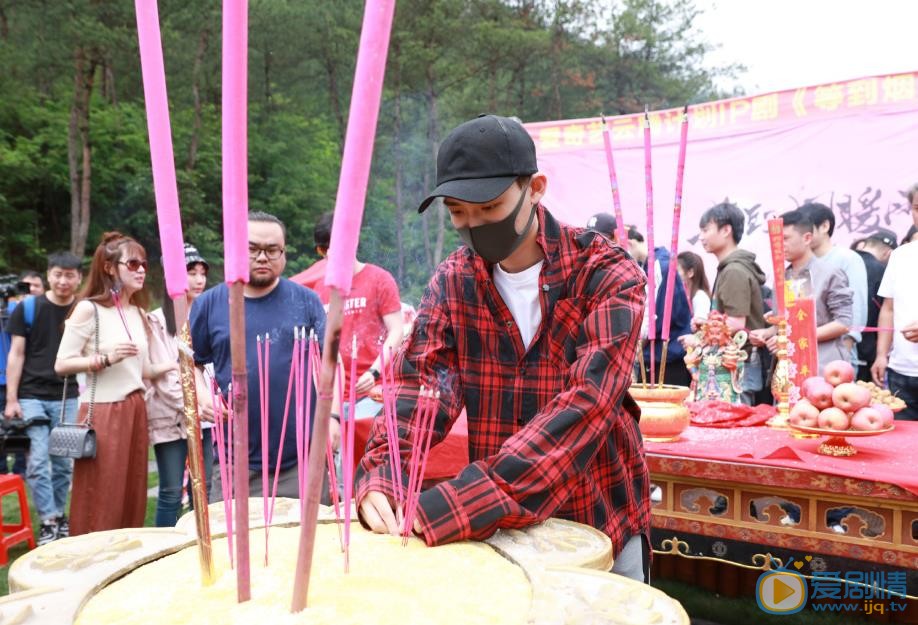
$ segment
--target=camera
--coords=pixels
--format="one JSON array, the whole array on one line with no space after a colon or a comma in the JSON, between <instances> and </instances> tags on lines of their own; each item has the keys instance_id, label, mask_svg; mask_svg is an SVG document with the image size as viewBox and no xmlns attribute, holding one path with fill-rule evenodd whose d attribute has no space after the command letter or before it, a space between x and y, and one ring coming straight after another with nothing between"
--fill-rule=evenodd
<instances>
[{"instance_id":1,"label":"camera","mask_svg":"<svg viewBox=\"0 0 918 625\"><path fill-rule=\"evenodd\" d=\"M5 300L30 293L30 287L29 283L20 280L18 274L9 274L0 276L0 299Z\"/></svg>"}]
</instances>

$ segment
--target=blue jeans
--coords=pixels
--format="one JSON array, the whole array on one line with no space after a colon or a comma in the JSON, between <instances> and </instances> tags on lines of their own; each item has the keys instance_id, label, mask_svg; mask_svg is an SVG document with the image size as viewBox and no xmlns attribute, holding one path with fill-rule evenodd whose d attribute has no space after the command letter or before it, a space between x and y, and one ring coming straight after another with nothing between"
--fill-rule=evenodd
<instances>
[{"instance_id":1,"label":"blue jeans","mask_svg":"<svg viewBox=\"0 0 918 625\"><path fill-rule=\"evenodd\" d=\"M159 490L155 520L156 526L161 527L174 527L180 514L183 488L183 481L187 455L187 444L184 438L164 443L154 444L154 450L157 463L159 478ZM211 429L203 429L202 442L206 490L210 492L213 464L213 449Z\"/></svg>"},{"instance_id":2,"label":"blue jeans","mask_svg":"<svg viewBox=\"0 0 918 625\"><path fill-rule=\"evenodd\" d=\"M40 520L45 521L64 514L72 477L73 465L72 459L49 456L48 449L49 436L52 428L59 424L61 416L61 400L19 399L23 417L26 422L37 419L42 422L27 427L26 432L31 441L26 470L26 480L32 493L33 502ZM78 398L72 398L64 401L64 423L75 423L78 409Z\"/></svg>"}]
</instances>

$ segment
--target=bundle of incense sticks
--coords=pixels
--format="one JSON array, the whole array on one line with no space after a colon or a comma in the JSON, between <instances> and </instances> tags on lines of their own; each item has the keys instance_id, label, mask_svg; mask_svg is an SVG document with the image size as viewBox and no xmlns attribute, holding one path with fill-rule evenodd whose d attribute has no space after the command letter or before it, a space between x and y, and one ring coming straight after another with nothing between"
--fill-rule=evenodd
<instances>
[{"instance_id":1,"label":"bundle of incense sticks","mask_svg":"<svg viewBox=\"0 0 918 625\"><path fill-rule=\"evenodd\" d=\"M120 285L116 284L110 289L113 302L125 328L129 341L133 341L128 325L124 311L122 301L120 295Z\"/></svg>"},{"instance_id":2,"label":"bundle of incense sticks","mask_svg":"<svg viewBox=\"0 0 918 625\"><path fill-rule=\"evenodd\" d=\"M294 421L295 425L299 496L301 508L305 500L305 493L306 485L305 478L307 463L308 435L304 422L304 417L306 408L305 404L304 389L306 376L303 349L305 342L305 333L301 328L294 345L293 357L296 362L296 372L294 378Z\"/></svg>"},{"instance_id":3,"label":"bundle of incense sticks","mask_svg":"<svg viewBox=\"0 0 918 625\"><path fill-rule=\"evenodd\" d=\"M266 519L269 526L273 517L273 513L277 492L281 462L283 454L283 450L289 416L290 403L293 392L293 386L295 382L297 369L297 346L299 341L300 331L298 327L293 327L294 341L294 346L292 354L289 372L284 411L282 418L281 430L277 452L270 502Z\"/></svg>"},{"instance_id":4,"label":"bundle of incense sticks","mask_svg":"<svg viewBox=\"0 0 918 625\"><path fill-rule=\"evenodd\" d=\"M227 440L232 441L231 431L226 431L224 427L231 428L230 410L224 402L216 381L211 379L211 394L215 425L214 432L217 444L218 466L221 481L227 538L230 566L234 567L232 484L232 445L227 445Z\"/></svg>"},{"instance_id":5,"label":"bundle of incense sticks","mask_svg":"<svg viewBox=\"0 0 918 625\"><path fill-rule=\"evenodd\" d=\"M269 501L268 493L270 492L268 479L269 463L269 405L268 400L270 356L270 335L256 335L256 351L258 374L260 421L261 442L263 511L265 540L265 547L264 566L268 566L268 547L270 522Z\"/></svg>"},{"instance_id":6,"label":"bundle of incense sticks","mask_svg":"<svg viewBox=\"0 0 918 625\"><path fill-rule=\"evenodd\" d=\"M400 525L403 521L403 513L405 501L402 479L402 469L395 395L394 376L394 365L391 348L387 357L385 348L381 352L381 373L383 408L383 413L389 452L389 458L391 469L391 478L393 486L393 493L397 515L397 520Z\"/></svg>"},{"instance_id":7,"label":"bundle of incense sticks","mask_svg":"<svg viewBox=\"0 0 918 625\"><path fill-rule=\"evenodd\" d=\"M312 382L313 362L307 359L307 353L309 345L305 327L301 327L300 334L300 342L298 356L298 386L302 398L300 403L301 409L298 422L303 433L302 446L298 451L298 457L303 457L298 469L298 480L303 492L301 499L301 514L305 509L305 499L308 470L308 462L311 434L312 397L311 386Z\"/></svg>"},{"instance_id":8,"label":"bundle of incense sticks","mask_svg":"<svg viewBox=\"0 0 918 625\"><path fill-rule=\"evenodd\" d=\"M440 393L427 390L422 386L419 393L414 420L415 426L409 465L409 481L406 496L404 518L402 526L403 546L407 544L408 539L412 533L425 470L433 436L433 425L439 403Z\"/></svg>"},{"instance_id":9,"label":"bundle of incense sticks","mask_svg":"<svg viewBox=\"0 0 918 625\"><path fill-rule=\"evenodd\" d=\"M647 247L647 276L648 286L647 305L649 353L650 363L649 375L652 384L655 377L656 308L656 291L654 229L653 188L652 179L651 142L651 132L648 107L645 107L644 132L645 196L645 200L647 219L647 231L646 235Z\"/></svg>"}]
</instances>

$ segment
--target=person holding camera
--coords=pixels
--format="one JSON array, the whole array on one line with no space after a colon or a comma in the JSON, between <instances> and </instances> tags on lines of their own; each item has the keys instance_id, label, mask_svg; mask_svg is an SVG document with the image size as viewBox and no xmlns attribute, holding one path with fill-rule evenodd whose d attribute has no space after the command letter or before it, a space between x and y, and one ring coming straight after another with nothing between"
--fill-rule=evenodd
<instances>
[{"instance_id":1,"label":"person holding camera","mask_svg":"<svg viewBox=\"0 0 918 625\"><path fill-rule=\"evenodd\" d=\"M65 508L72 475L72 459L49 457L48 444L51 429L61 422L74 422L77 410L78 387L75 383L65 389L65 381L55 373L54 364L63 333L64 321L69 313L82 277L80 260L68 251L49 255L47 277L50 290L40 295L32 295L13 309L7 328L11 336L10 351L7 366L7 397L4 418L24 420L30 443L26 472L26 478L40 522L38 544L42 545L70 534Z\"/></svg>"}]
</instances>

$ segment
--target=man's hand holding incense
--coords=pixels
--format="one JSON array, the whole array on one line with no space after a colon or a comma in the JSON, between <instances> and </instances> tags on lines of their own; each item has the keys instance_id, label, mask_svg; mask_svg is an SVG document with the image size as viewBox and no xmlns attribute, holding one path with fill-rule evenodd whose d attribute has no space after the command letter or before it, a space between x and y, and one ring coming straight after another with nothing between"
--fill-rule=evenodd
<instances>
[{"instance_id":1,"label":"man's hand holding incense","mask_svg":"<svg viewBox=\"0 0 918 625\"><path fill-rule=\"evenodd\" d=\"M386 495L378 491L369 491L359 505L360 517L371 530L376 533L398 535L399 529L392 503Z\"/></svg>"}]
</instances>

